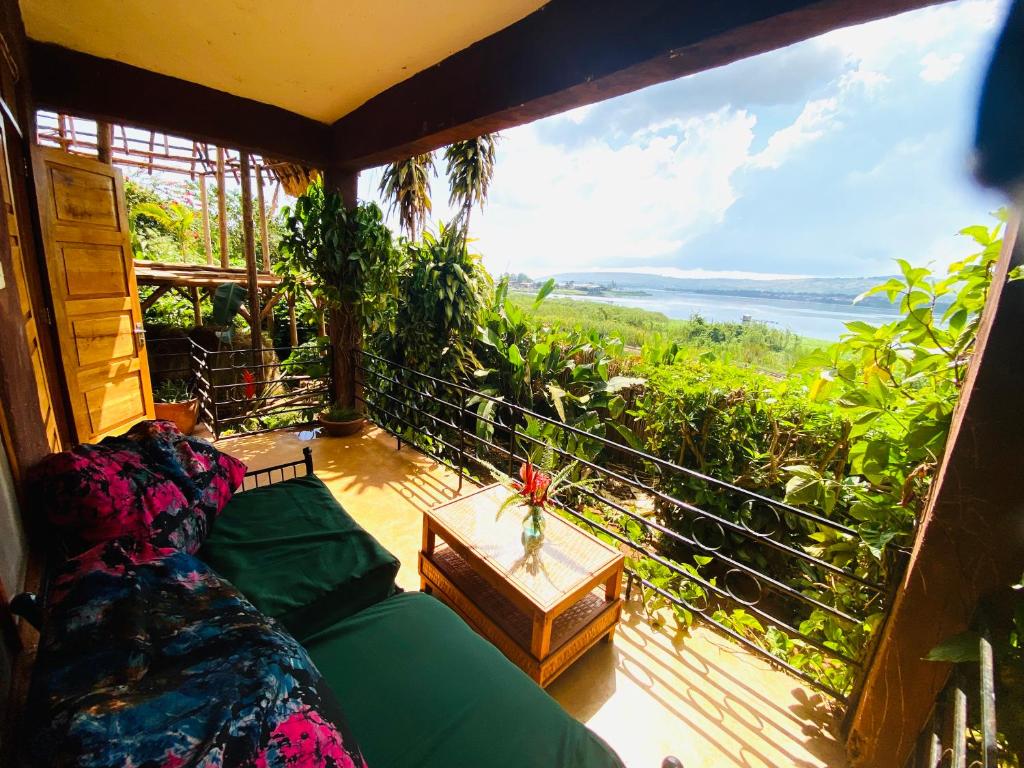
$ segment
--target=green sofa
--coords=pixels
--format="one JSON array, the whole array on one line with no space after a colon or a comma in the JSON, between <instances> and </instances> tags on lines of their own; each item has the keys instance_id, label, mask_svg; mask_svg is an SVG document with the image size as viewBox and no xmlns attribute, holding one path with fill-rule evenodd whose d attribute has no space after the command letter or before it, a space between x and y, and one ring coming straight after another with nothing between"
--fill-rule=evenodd
<instances>
[{"instance_id":1,"label":"green sofa","mask_svg":"<svg viewBox=\"0 0 1024 768\"><path fill-rule=\"evenodd\" d=\"M240 590L257 608L281 621L304 646L341 702L370 768L516 768L569 766L621 768L622 762L606 744L562 709L559 704L442 603L423 593L401 593L393 583L400 562L349 516L318 477L309 475L238 493L222 513L199 555Z\"/></svg>"}]
</instances>

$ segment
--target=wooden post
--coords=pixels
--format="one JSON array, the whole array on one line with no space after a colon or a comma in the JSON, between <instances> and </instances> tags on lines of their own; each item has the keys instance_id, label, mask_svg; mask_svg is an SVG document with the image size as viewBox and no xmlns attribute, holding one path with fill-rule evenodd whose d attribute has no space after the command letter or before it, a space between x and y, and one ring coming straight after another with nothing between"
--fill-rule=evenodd
<instances>
[{"instance_id":1,"label":"wooden post","mask_svg":"<svg viewBox=\"0 0 1024 768\"><path fill-rule=\"evenodd\" d=\"M243 237L243 248L246 260L250 323L252 337L251 342L255 366L262 363L262 335L260 307L260 298L255 250L255 235L253 225L253 207L250 171L250 155L245 151L240 151L240 171ZM262 369L257 377L262 376Z\"/></svg>"},{"instance_id":2,"label":"wooden post","mask_svg":"<svg viewBox=\"0 0 1024 768\"><path fill-rule=\"evenodd\" d=\"M327 331L331 339L333 352L332 359L333 384L336 402L342 407L355 408L362 394L361 377L356 366L361 346L361 325L356 306L348 301L330 308ZM353 209L357 204L357 192L358 172L329 169L324 176L325 188L339 193L345 206Z\"/></svg>"},{"instance_id":3,"label":"wooden post","mask_svg":"<svg viewBox=\"0 0 1024 768\"><path fill-rule=\"evenodd\" d=\"M289 321L290 343L293 348L298 346L298 335L295 305L295 297L294 292L290 293L288 298L289 312Z\"/></svg>"},{"instance_id":4,"label":"wooden post","mask_svg":"<svg viewBox=\"0 0 1024 768\"><path fill-rule=\"evenodd\" d=\"M317 330L318 336L323 337L328 335L327 330L326 308L319 302L315 301L311 301L312 304L317 311Z\"/></svg>"},{"instance_id":5,"label":"wooden post","mask_svg":"<svg viewBox=\"0 0 1024 768\"><path fill-rule=\"evenodd\" d=\"M282 186L279 179L275 184L274 192L272 196L269 211L269 215L272 216L276 213L279 195Z\"/></svg>"},{"instance_id":6,"label":"wooden post","mask_svg":"<svg viewBox=\"0 0 1024 768\"><path fill-rule=\"evenodd\" d=\"M198 287L194 286L190 288L190 293L193 306L195 321L195 327L202 327L203 324L200 293Z\"/></svg>"},{"instance_id":7,"label":"wooden post","mask_svg":"<svg viewBox=\"0 0 1024 768\"><path fill-rule=\"evenodd\" d=\"M101 162L107 164L112 164L112 128L109 123L101 121L97 121L97 159Z\"/></svg>"},{"instance_id":8,"label":"wooden post","mask_svg":"<svg viewBox=\"0 0 1024 768\"><path fill-rule=\"evenodd\" d=\"M227 208L226 201L225 176L225 150L221 147L217 147L217 157L216 176L218 188L219 241L221 267L229 268L228 235Z\"/></svg>"},{"instance_id":9,"label":"wooden post","mask_svg":"<svg viewBox=\"0 0 1024 768\"><path fill-rule=\"evenodd\" d=\"M209 203L206 177L205 173L201 173L199 177L203 240L206 259L208 265L213 265L214 261L212 247L211 226L209 212Z\"/></svg>"},{"instance_id":10,"label":"wooden post","mask_svg":"<svg viewBox=\"0 0 1024 768\"><path fill-rule=\"evenodd\" d=\"M258 167L256 168L257 190L257 197L259 213L261 244L262 260L262 270L266 273L270 273L271 261L271 256L269 240L268 217L265 202L262 169Z\"/></svg>"},{"instance_id":11,"label":"wooden post","mask_svg":"<svg viewBox=\"0 0 1024 768\"><path fill-rule=\"evenodd\" d=\"M259 215L262 262L262 271L269 274L271 270L271 253L270 249L268 219L265 203L262 169L257 165L256 170L258 211ZM267 317L267 330L272 339L274 338L274 315L270 312Z\"/></svg>"}]
</instances>

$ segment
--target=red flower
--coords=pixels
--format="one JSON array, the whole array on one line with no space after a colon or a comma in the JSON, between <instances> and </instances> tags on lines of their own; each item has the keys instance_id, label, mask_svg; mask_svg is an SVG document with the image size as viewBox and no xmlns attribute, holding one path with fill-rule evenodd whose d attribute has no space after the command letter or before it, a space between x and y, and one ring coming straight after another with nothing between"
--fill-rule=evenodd
<instances>
[{"instance_id":1,"label":"red flower","mask_svg":"<svg viewBox=\"0 0 1024 768\"><path fill-rule=\"evenodd\" d=\"M254 374L248 370L243 370L242 377L245 383L245 397L248 399L253 399L256 394L256 389L254 384L255 380Z\"/></svg>"},{"instance_id":2,"label":"red flower","mask_svg":"<svg viewBox=\"0 0 1024 768\"><path fill-rule=\"evenodd\" d=\"M528 498L530 505L544 507L547 501L547 492L551 479L549 475L534 468L532 463L528 461L521 466L520 474L523 484L518 490L524 496Z\"/></svg>"}]
</instances>

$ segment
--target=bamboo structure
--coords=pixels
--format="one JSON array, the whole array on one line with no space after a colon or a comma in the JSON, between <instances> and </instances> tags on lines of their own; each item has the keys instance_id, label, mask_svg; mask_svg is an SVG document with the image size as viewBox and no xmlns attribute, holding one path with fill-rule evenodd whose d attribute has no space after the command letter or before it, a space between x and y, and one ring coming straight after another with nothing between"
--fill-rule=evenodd
<instances>
[{"instance_id":1,"label":"bamboo structure","mask_svg":"<svg viewBox=\"0 0 1024 768\"><path fill-rule=\"evenodd\" d=\"M105 122L97 122L97 160L108 165L112 163L112 128L110 124Z\"/></svg>"},{"instance_id":2,"label":"bamboo structure","mask_svg":"<svg viewBox=\"0 0 1024 768\"><path fill-rule=\"evenodd\" d=\"M262 170L257 166L255 170L257 184L256 188L259 213L262 261L262 271L269 273L271 270L271 257L269 239L269 229L267 212L264 192Z\"/></svg>"},{"instance_id":3,"label":"bamboo structure","mask_svg":"<svg viewBox=\"0 0 1024 768\"><path fill-rule=\"evenodd\" d=\"M226 203L225 150L219 146L216 151L217 161L216 172L218 200L218 211L220 258L221 266L225 268L229 267L228 234L227 211Z\"/></svg>"},{"instance_id":4,"label":"bamboo structure","mask_svg":"<svg viewBox=\"0 0 1024 768\"><path fill-rule=\"evenodd\" d=\"M199 179L200 198L201 204L202 230L204 249L207 265L212 265L214 262L212 246L211 225L209 213L209 203L206 176L200 174Z\"/></svg>"},{"instance_id":5,"label":"bamboo structure","mask_svg":"<svg viewBox=\"0 0 1024 768\"><path fill-rule=\"evenodd\" d=\"M185 176L198 182L201 212L202 242L206 265L161 263L139 260L135 262L137 284L156 288L142 302L145 310L166 294L175 293L192 304L196 326L202 325L201 301L211 298L217 286L229 282L249 288L249 305L238 312L249 324L254 343L262 344L261 327L263 320L272 328L274 306L282 299L288 299L291 346L299 342L294 306L295 296L286 294L281 279L271 274L269 219L277 209L280 190L298 196L320 172L290 163L150 131L77 118L68 115L43 112L38 113L37 140L40 145L58 147L71 154L97 158L120 167ZM243 243L247 263L245 268L231 268L230 262L226 183L230 175L242 185L244 210L248 186L248 215L243 211ZM249 275L250 260L256 265L253 223L252 173L256 178L255 201L259 210L260 255L254 290ZM214 252L209 181L213 177L217 186L219 266ZM264 183L275 183L269 207ZM248 248L247 236L253 241Z\"/></svg>"},{"instance_id":6,"label":"bamboo structure","mask_svg":"<svg viewBox=\"0 0 1024 768\"><path fill-rule=\"evenodd\" d=\"M254 364L259 364L262 360L262 317L260 309L260 293L258 283L258 273L255 250L255 235L253 225L253 212L252 185L250 173L250 156L244 151L241 155L240 175L243 240L243 248L246 264L250 322L252 331L251 340Z\"/></svg>"}]
</instances>

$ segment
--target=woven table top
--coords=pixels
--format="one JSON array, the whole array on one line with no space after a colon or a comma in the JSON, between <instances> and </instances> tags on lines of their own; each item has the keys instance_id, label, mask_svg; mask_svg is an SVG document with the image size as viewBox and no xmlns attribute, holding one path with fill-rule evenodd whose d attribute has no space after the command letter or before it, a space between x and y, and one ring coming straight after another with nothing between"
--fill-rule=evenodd
<instances>
[{"instance_id":1,"label":"woven table top","mask_svg":"<svg viewBox=\"0 0 1024 768\"><path fill-rule=\"evenodd\" d=\"M426 514L444 528L487 566L499 574L512 586L542 610L548 611L621 560L621 554L585 531L555 515L546 513L546 529L542 544L531 552L527 552L521 539L523 517L526 513L526 507L509 507L497 518L497 511L509 492L497 483L430 510Z\"/></svg>"}]
</instances>

